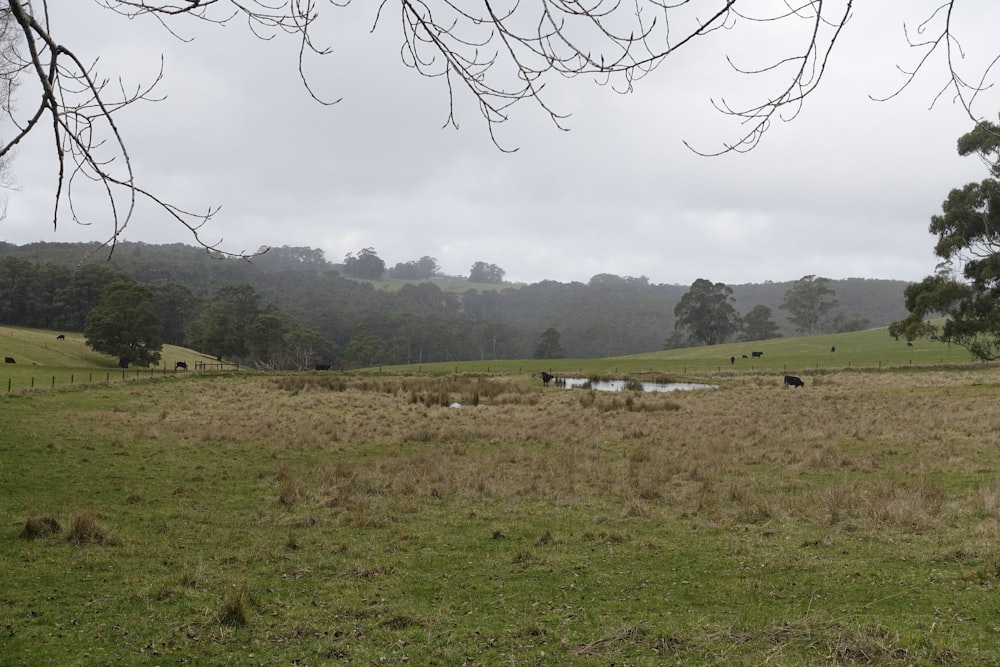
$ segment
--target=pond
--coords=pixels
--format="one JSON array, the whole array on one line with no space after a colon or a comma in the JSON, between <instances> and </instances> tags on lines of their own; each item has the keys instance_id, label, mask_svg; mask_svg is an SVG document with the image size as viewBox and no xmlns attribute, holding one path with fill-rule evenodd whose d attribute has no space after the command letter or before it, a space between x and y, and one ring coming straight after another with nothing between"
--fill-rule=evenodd
<instances>
[{"instance_id":1,"label":"pond","mask_svg":"<svg viewBox=\"0 0 1000 667\"><path fill-rule=\"evenodd\" d=\"M707 384L678 382L666 383L646 382L619 380L604 380L596 381L584 378L558 378L558 384L567 388L587 388L599 391L611 391L611 392L628 390L639 391L641 386L641 392L658 392L685 391L717 388L717 385Z\"/></svg>"}]
</instances>

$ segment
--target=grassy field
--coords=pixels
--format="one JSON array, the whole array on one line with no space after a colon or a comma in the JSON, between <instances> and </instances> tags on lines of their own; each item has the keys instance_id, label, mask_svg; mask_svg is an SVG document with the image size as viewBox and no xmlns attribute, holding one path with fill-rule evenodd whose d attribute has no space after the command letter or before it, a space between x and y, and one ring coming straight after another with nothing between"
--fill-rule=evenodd
<instances>
[{"instance_id":1,"label":"grassy field","mask_svg":"<svg viewBox=\"0 0 1000 667\"><path fill-rule=\"evenodd\" d=\"M516 362L485 375L473 364L423 369L424 373L152 374L147 380L9 392L0 397L0 665L321 665L325 664L550 665L1000 665L1000 480L1000 371L940 345L895 343L881 331L848 338L790 340L615 360L565 362L565 371L681 374L717 385L716 389L665 394L606 393L541 386L536 371L556 362ZM103 368L108 359L46 357L66 352L44 331L33 348L16 331L3 345L50 372L60 367ZM804 390L782 387L786 369L806 378ZM766 352L759 360L742 360L752 348Z\"/></svg>"},{"instance_id":2,"label":"grassy field","mask_svg":"<svg viewBox=\"0 0 1000 667\"><path fill-rule=\"evenodd\" d=\"M514 360L487 360L476 362L421 364L382 367L383 372L400 373L415 372L437 374L449 374L457 372L539 372L543 370L563 375L580 374L616 375L650 373L712 373L781 372L804 374L850 369L878 369L892 367L921 367L971 363L972 359L967 350L936 341L918 340L909 345L903 340L897 341L888 335L886 327L855 332L807 337L783 338L747 343L736 343L653 352L644 354L598 359ZM753 359L753 351L763 352L762 356Z\"/></svg>"},{"instance_id":3,"label":"grassy field","mask_svg":"<svg viewBox=\"0 0 1000 667\"><path fill-rule=\"evenodd\" d=\"M74 384L128 380L173 371L176 362L184 360L192 370L198 362L217 365L214 358L172 345L164 345L161 364L156 368L140 368L120 369L116 358L94 352L88 347L82 334L10 327L0 327L0 356L13 358L16 363L0 365L0 391L17 391L33 388L63 386Z\"/></svg>"}]
</instances>

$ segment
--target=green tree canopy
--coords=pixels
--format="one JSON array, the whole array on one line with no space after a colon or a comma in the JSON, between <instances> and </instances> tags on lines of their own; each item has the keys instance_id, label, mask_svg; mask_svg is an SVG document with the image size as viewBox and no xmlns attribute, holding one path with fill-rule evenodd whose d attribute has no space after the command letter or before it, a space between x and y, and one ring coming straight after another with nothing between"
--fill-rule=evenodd
<instances>
[{"instance_id":1,"label":"green tree canopy","mask_svg":"<svg viewBox=\"0 0 1000 667\"><path fill-rule=\"evenodd\" d=\"M231 303L213 300L199 305L186 326L186 344L199 351L213 356L220 360L224 357L232 358L245 352L245 342L237 326L236 307Z\"/></svg>"},{"instance_id":2,"label":"green tree canopy","mask_svg":"<svg viewBox=\"0 0 1000 667\"><path fill-rule=\"evenodd\" d=\"M943 260L936 274L908 287L905 292L906 306L910 313L906 318L890 325L890 334L907 340L938 333L938 328L927 320L941 315L946 318L940 333L941 340L965 347L980 360L1000 359L1000 180L1000 126L989 122L982 122L958 140L958 153L963 156L976 155L987 165L991 176L979 183L970 183L952 190L942 205L942 214L933 216L929 228L938 238L934 253Z\"/></svg>"},{"instance_id":3,"label":"green tree canopy","mask_svg":"<svg viewBox=\"0 0 1000 667\"><path fill-rule=\"evenodd\" d=\"M330 363L334 354L333 347L326 341L303 327L288 315L276 309L271 309L260 314L256 318L247 328L247 345L251 362L258 368L273 370L301 370L313 368L317 362Z\"/></svg>"},{"instance_id":4,"label":"green tree canopy","mask_svg":"<svg viewBox=\"0 0 1000 667\"><path fill-rule=\"evenodd\" d=\"M394 279L417 280L429 280L440 273L440 266L435 258L428 256L423 256L419 260L402 263L397 263L393 268L389 270L389 277Z\"/></svg>"},{"instance_id":5,"label":"green tree canopy","mask_svg":"<svg viewBox=\"0 0 1000 667\"><path fill-rule=\"evenodd\" d=\"M343 353L348 362L360 367L373 366L381 362L385 344L372 330L371 326L366 323L360 323L355 329L351 339Z\"/></svg>"},{"instance_id":6,"label":"green tree canopy","mask_svg":"<svg viewBox=\"0 0 1000 667\"><path fill-rule=\"evenodd\" d=\"M386 271L385 262L378 255L374 248L368 247L360 250L356 256L350 253L345 256L344 265L344 273L352 277L370 280L378 280L382 278Z\"/></svg>"},{"instance_id":7,"label":"green tree canopy","mask_svg":"<svg viewBox=\"0 0 1000 667\"><path fill-rule=\"evenodd\" d=\"M155 305L163 327L162 335L166 343L174 345L184 345L186 341L185 336L185 328L190 314L196 310L199 301L186 286L174 283L153 285L151 289Z\"/></svg>"},{"instance_id":8,"label":"green tree canopy","mask_svg":"<svg viewBox=\"0 0 1000 667\"><path fill-rule=\"evenodd\" d=\"M564 358L568 355L560 342L561 336L560 332L554 327L549 327L539 335L539 340L532 355L536 359L555 359Z\"/></svg>"},{"instance_id":9,"label":"green tree canopy","mask_svg":"<svg viewBox=\"0 0 1000 667\"><path fill-rule=\"evenodd\" d=\"M497 284L502 283L506 272L501 268L495 264L491 264L481 261L476 261L470 269L469 282Z\"/></svg>"},{"instance_id":10,"label":"green tree canopy","mask_svg":"<svg viewBox=\"0 0 1000 667\"><path fill-rule=\"evenodd\" d=\"M779 307L789 312L789 319L795 326L798 331L806 335L812 335L818 332L825 316L830 310L838 305L837 299L827 299L835 294L835 291L828 287L829 279L812 275L807 275L797 281L786 293L784 299Z\"/></svg>"},{"instance_id":11,"label":"green tree canopy","mask_svg":"<svg viewBox=\"0 0 1000 667\"><path fill-rule=\"evenodd\" d=\"M764 305L758 304L745 314L742 318L742 332L740 339L744 341L754 341L778 338L782 335L778 326L772 319L772 309Z\"/></svg>"},{"instance_id":12,"label":"green tree canopy","mask_svg":"<svg viewBox=\"0 0 1000 667\"><path fill-rule=\"evenodd\" d=\"M732 289L723 283L714 283L705 279L697 279L692 285L688 292L683 295L674 309L676 329L686 329L692 342L696 344L713 345L725 342L740 329L741 323L739 315L732 305Z\"/></svg>"},{"instance_id":13,"label":"green tree canopy","mask_svg":"<svg viewBox=\"0 0 1000 667\"><path fill-rule=\"evenodd\" d=\"M131 365L146 366L159 363L163 343L160 337L160 323L151 292L145 287L134 283L117 282L106 285L99 303L87 316L84 325L84 333L87 344L95 351L117 357L122 368Z\"/></svg>"},{"instance_id":14,"label":"green tree canopy","mask_svg":"<svg viewBox=\"0 0 1000 667\"><path fill-rule=\"evenodd\" d=\"M253 286L243 284L225 286L218 290L214 298L199 305L187 323L185 331L187 344L204 353L214 356L218 359L246 359L249 352L249 328L260 313L260 298Z\"/></svg>"}]
</instances>

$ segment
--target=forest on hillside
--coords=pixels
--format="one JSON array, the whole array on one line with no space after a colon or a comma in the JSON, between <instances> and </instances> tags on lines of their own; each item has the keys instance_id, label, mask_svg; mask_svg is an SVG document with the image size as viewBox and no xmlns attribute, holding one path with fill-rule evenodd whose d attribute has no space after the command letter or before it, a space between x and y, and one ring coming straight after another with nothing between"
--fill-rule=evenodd
<instances>
[{"instance_id":1,"label":"forest on hillside","mask_svg":"<svg viewBox=\"0 0 1000 667\"><path fill-rule=\"evenodd\" d=\"M402 282L395 288L345 275L345 266L327 261L320 250L284 246L250 260L214 255L200 248L180 244L158 245L122 242L112 252L98 244L68 243L0 244L0 324L82 332L87 313L97 305L107 284L127 280L146 286L152 292L166 343L190 346L202 352L266 366L308 367L315 363L345 366L489 359L552 358L594 358L648 352L691 343L682 330L675 330L675 309L692 285L650 284L646 278L598 274L585 283L545 281L527 285L474 283L434 277ZM906 315L903 299L904 281L854 279L825 281L834 304L815 333L883 326ZM737 321L753 309L767 316L774 336L802 335L781 305L796 280L785 282L726 286ZM284 350L281 363L254 356L279 349ZM395 265L409 270L427 264L431 257ZM484 275L502 277L502 268L483 264ZM749 335L749 328L736 328L732 341Z\"/></svg>"}]
</instances>

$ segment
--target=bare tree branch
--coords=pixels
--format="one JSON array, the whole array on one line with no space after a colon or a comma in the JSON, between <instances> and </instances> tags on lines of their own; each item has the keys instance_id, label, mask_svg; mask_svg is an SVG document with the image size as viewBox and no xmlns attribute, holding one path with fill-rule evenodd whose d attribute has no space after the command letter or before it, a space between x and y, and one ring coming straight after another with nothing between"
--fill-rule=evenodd
<instances>
[{"instance_id":1,"label":"bare tree branch","mask_svg":"<svg viewBox=\"0 0 1000 667\"><path fill-rule=\"evenodd\" d=\"M743 128L738 136L715 150L690 149L704 156L748 151L756 147L775 120L792 121L821 82L855 8L853 0L762 0L745 9L734 0L383 0L372 8L374 32L398 3L401 61L420 75L442 80L448 100L444 126L458 127L460 98L473 100L494 144L503 151L517 150L501 145L496 131L520 102L532 103L561 130L569 113L552 105L547 84L556 79L584 77L625 94L675 54L699 39L747 29L774 27L780 54L762 65L749 66L726 54L724 59L737 74L760 78L773 89L761 91L759 100L739 105L722 95L711 102L720 113L736 118ZM128 87L120 79L114 87L98 73L96 61L90 62L54 34L47 0L8 0L0 15L0 103L18 131L0 143L0 169L26 137L50 123L54 158L58 165L52 223L58 226L64 202L74 223L93 224L74 202L85 183L100 186L114 225L108 242L112 249L132 219L139 199L151 202L188 229L205 248L217 250L219 245L203 243L197 233L220 209L196 213L167 202L139 185L126 141L116 120L121 111L140 102L160 101L155 90L163 77L163 65L148 85ZM178 40L187 41L185 20L224 26L244 21L253 36L266 41L286 37L297 41L299 78L308 94L322 104L335 104L315 93L304 68L309 58L330 56L332 47L315 42L322 8L337 11L352 0L92 0L98 7L131 19L150 18ZM933 102L950 93L974 120L980 120L975 107L979 93L990 88L1000 53L974 77L962 70L964 51L955 27L956 0L946 0L912 29L904 22L906 39L921 56L913 69L902 69L904 82L882 101L897 96L934 62L943 61L948 76ZM37 95L24 115L15 112L12 94L15 83L29 81Z\"/></svg>"}]
</instances>

